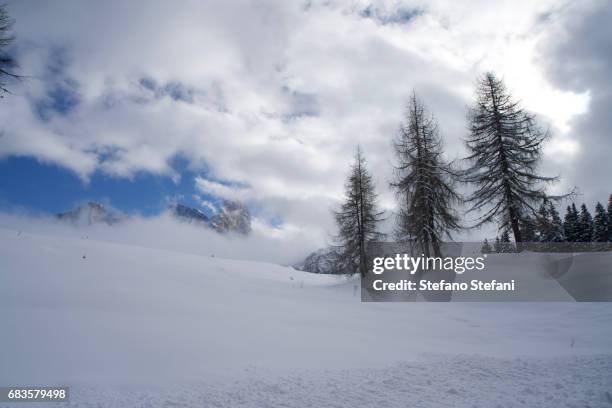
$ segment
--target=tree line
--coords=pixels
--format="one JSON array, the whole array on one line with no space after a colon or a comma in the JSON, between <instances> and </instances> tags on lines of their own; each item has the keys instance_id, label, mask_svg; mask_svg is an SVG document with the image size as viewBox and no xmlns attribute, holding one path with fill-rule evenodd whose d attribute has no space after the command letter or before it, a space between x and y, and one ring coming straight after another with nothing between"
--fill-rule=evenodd
<instances>
[{"instance_id":1,"label":"tree line","mask_svg":"<svg viewBox=\"0 0 612 408\"><path fill-rule=\"evenodd\" d=\"M612 193L608 201L607 208L600 202L596 202L594 216L592 216L587 206L583 202L579 211L575 203L567 206L563 221L556 207L553 202L543 202L538 211L537 217L528 217L522 222L527 242L532 243L531 248L535 250L545 250L550 251L571 249L580 251L597 250L610 247L602 244L612 242ZM516 248L510 241L509 233L504 232L494 240L493 246L485 239L481 249L483 253L506 252L515 252Z\"/></svg>"},{"instance_id":2,"label":"tree line","mask_svg":"<svg viewBox=\"0 0 612 408\"><path fill-rule=\"evenodd\" d=\"M396 194L397 208L393 238L399 241L409 241L418 245L426 256L440 256L440 243L462 228L473 228L495 222L501 232L493 249L487 241L489 251L507 252L511 249L521 251L530 242L584 242L610 240L612 224L610 203L607 213L599 202L593 219L585 206L578 212L574 203L570 206L563 222L554 204L574 193L554 196L547 193L547 185L558 180L556 176L539 175L538 166L541 160L543 143L550 138L550 132L540 129L534 115L522 108L520 102L514 99L501 80L491 71L478 79L473 103L469 108L467 118L469 133L464 141L468 154L459 164L447 161L443 156L443 141L436 118L430 113L422 100L413 92L408 102L400 129L392 143L395 157L393 179L389 184ZM339 231L337 238L338 267L339 271L366 271L366 250L368 243L383 238L378 227L385 218L377 206L377 195L362 149L358 147L345 187L345 199L334 214ZM467 205L467 213L477 213L474 225L462 226L457 209L458 205ZM456 191L459 182L472 187L470 195L464 196ZM509 242L512 234L514 243Z\"/></svg>"}]
</instances>

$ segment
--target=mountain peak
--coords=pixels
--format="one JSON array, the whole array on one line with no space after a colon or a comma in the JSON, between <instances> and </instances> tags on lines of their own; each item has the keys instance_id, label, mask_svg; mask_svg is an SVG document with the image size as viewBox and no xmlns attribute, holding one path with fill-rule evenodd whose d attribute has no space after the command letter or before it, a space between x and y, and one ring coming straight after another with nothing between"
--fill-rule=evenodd
<instances>
[{"instance_id":1,"label":"mountain peak","mask_svg":"<svg viewBox=\"0 0 612 408\"><path fill-rule=\"evenodd\" d=\"M220 233L226 233L230 232L244 234L250 233L251 229L251 218L249 210L243 203L236 201L224 200L219 212L210 218L201 211L182 204L175 204L169 207L171 212L176 218L184 221L197 223L211 228Z\"/></svg>"},{"instance_id":2,"label":"mountain peak","mask_svg":"<svg viewBox=\"0 0 612 408\"><path fill-rule=\"evenodd\" d=\"M243 234L247 234L251 232L251 216L247 206L238 201L224 200L222 208L216 215L212 217L211 222L212 227L219 232L235 232Z\"/></svg>"}]
</instances>

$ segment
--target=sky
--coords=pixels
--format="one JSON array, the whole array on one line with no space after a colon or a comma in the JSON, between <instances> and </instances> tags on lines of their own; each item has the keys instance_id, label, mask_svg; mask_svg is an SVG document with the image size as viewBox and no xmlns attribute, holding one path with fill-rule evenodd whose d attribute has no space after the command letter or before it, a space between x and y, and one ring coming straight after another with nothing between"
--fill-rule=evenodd
<instances>
[{"instance_id":1,"label":"sky","mask_svg":"<svg viewBox=\"0 0 612 408\"><path fill-rule=\"evenodd\" d=\"M577 186L580 202L606 201L612 190L612 137L612 86L608 78L612 63L612 6L606 1L396 1L200 1L164 2L8 0L7 7L14 20L14 49L24 79L10 84L12 93L0 101L0 209L41 214L63 211L87 200L97 200L123 212L152 217L177 201L212 213L223 198L239 199L249 205L257 225L277 232L298 231L323 243L335 232L332 211L342 198L344 179L357 145L361 145L378 189L380 205L391 215L396 205L389 185L392 174L392 140L397 134L409 95L415 90L438 120L449 161L466 156L462 140L467 134L466 111L472 100L476 78L491 69L503 78L510 91L553 135L543 155L541 170L546 175L560 175L562 180L549 190L559 194ZM461 233L466 239L497 233L494 225L487 230Z\"/></svg>"}]
</instances>

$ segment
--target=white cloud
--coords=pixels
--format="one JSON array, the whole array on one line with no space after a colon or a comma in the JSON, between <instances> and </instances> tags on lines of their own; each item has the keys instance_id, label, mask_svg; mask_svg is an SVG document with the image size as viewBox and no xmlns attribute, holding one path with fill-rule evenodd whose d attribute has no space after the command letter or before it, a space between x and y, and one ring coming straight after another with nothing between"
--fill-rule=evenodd
<instances>
[{"instance_id":1,"label":"white cloud","mask_svg":"<svg viewBox=\"0 0 612 408\"><path fill-rule=\"evenodd\" d=\"M194 193L193 197L196 202L200 205L200 207L208 209L212 214L214 214L218 212L218 210L216 206L211 202L207 200L202 199L199 195L195 194Z\"/></svg>"},{"instance_id":2,"label":"white cloud","mask_svg":"<svg viewBox=\"0 0 612 408\"><path fill-rule=\"evenodd\" d=\"M208 180L199 176L195 178L196 189L203 193L222 198L232 200L243 201L252 196L252 192L249 188L238 186L232 186L213 181Z\"/></svg>"}]
</instances>

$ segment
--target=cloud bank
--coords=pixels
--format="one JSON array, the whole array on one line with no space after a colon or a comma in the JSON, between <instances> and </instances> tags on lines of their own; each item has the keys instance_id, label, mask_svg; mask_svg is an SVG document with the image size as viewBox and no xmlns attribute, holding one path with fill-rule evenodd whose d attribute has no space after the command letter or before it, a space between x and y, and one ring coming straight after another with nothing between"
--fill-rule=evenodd
<instances>
[{"instance_id":1,"label":"cloud bank","mask_svg":"<svg viewBox=\"0 0 612 408\"><path fill-rule=\"evenodd\" d=\"M198 191L247 200L262 213L319 237L320 243L334 228L330 211L341 196L345 173L357 143L364 149L385 209L392 210L395 202L388 186L391 174L391 141L396 133L408 95L415 88L439 120L449 159L462 156L466 106L471 101L475 76L488 69L498 71L515 95L553 131L554 137L546 152L544 169L565 176L559 191L575 184L581 186L586 200L605 199L607 183L589 177L595 159L609 158L609 111L612 102L608 84L610 37L605 35L604 2L518 1L383 1L370 4L363 1L269 1L101 2L66 1L45 3L24 0L9 2L9 10L16 20L17 51L22 71L32 78L21 83L0 112L1 133L0 156L30 156L71 169L86 182L94 171L128 179L138 172L180 177L170 163L178 154L187 159L192 167L206 169L210 179L194 179ZM596 150L602 143L607 150Z\"/></svg>"},{"instance_id":2,"label":"cloud bank","mask_svg":"<svg viewBox=\"0 0 612 408\"><path fill-rule=\"evenodd\" d=\"M111 226L105 224L75 225L47 217L28 214L16 214L0 213L0 228L12 230L23 240L30 234L50 235L58 238L65 237L96 240L199 255L240 260L262 261L285 265L292 265L301 260L311 251L317 248L320 243L319 237L294 225L288 224L278 227L272 227L256 218L252 221L252 231L249 235L233 234L221 234L200 225L179 221L167 212L155 217L144 218L134 216Z\"/></svg>"}]
</instances>

